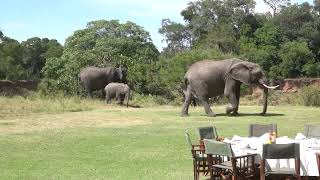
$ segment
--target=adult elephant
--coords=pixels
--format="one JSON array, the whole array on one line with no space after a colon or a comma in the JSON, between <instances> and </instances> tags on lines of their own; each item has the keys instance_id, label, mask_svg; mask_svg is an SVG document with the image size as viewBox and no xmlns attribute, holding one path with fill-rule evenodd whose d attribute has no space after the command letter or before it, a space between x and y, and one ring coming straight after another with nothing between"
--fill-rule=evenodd
<instances>
[{"instance_id":1,"label":"adult elephant","mask_svg":"<svg viewBox=\"0 0 320 180\"><path fill-rule=\"evenodd\" d=\"M106 102L108 103L110 102L112 98L116 98L116 99L118 102L118 104L123 104L124 99L126 99L126 105L128 108L128 105L130 97L130 88L127 84L121 83L110 83L105 87L104 91L105 89L106 98Z\"/></svg>"},{"instance_id":2,"label":"adult elephant","mask_svg":"<svg viewBox=\"0 0 320 180\"><path fill-rule=\"evenodd\" d=\"M90 97L92 97L92 95L93 91L97 90L101 90L103 95L104 95L104 89L106 85L112 82L126 82L127 70L127 69L121 66L119 68L111 67L100 68L96 67L87 67L81 70L78 76L80 82L84 87Z\"/></svg>"},{"instance_id":3,"label":"adult elephant","mask_svg":"<svg viewBox=\"0 0 320 180\"><path fill-rule=\"evenodd\" d=\"M187 116L190 103L193 98L196 98L200 100L204 107L206 114L211 117L215 116L208 103L209 98L224 94L229 100L229 104L226 109L226 114L237 114L238 112L240 93L240 86L242 83L250 86L257 85L264 89L263 108L262 115L266 114L267 108L267 97L269 88L273 89L278 86L271 87L267 85L268 81L264 73L260 67L256 64L245 61L239 59L233 58L234 59L229 59L217 61L211 60L205 60L199 61L191 65L186 73L184 78L186 87L185 99L182 110L181 116Z\"/></svg>"}]
</instances>

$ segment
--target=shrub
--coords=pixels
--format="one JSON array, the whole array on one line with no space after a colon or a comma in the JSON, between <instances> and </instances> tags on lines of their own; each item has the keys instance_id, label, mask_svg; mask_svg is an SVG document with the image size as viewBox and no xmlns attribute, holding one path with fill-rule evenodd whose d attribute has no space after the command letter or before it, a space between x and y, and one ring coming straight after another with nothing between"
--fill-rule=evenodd
<instances>
[{"instance_id":1,"label":"shrub","mask_svg":"<svg viewBox=\"0 0 320 180\"><path fill-rule=\"evenodd\" d=\"M302 98L302 101L305 106L315 106L319 107L320 105L320 88L317 86L306 86L301 89L299 93L301 98Z\"/></svg>"}]
</instances>

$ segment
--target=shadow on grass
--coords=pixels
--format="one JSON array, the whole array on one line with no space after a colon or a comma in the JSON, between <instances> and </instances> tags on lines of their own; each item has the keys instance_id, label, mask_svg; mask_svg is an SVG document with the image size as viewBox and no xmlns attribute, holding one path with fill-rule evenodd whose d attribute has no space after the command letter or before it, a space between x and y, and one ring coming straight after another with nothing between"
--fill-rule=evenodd
<instances>
[{"instance_id":1,"label":"shadow on grass","mask_svg":"<svg viewBox=\"0 0 320 180\"><path fill-rule=\"evenodd\" d=\"M142 106L138 105L128 105L128 107L133 108L142 108Z\"/></svg>"},{"instance_id":2,"label":"shadow on grass","mask_svg":"<svg viewBox=\"0 0 320 180\"><path fill-rule=\"evenodd\" d=\"M263 116L268 117L283 116L286 114L276 113L267 113L264 115L259 114L261 113L240 113L236 115L229 115L225 113L219 113L221 114L216 114L216 117L225 116L234 117L238 117L242 116L240 117L249 116L258 116L265 117ZM204 114L202 115L200 116L208 116Z\"/></svg>"}]
</instances>

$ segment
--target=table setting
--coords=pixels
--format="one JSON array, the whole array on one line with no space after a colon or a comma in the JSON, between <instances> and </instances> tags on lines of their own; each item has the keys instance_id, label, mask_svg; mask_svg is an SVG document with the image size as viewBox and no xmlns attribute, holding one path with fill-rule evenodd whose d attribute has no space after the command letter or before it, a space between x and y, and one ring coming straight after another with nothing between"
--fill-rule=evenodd
<instances>
[{"instance_id":1,"label":"table setting","mask_svg":"<svg viewBox=\"0 0 320 180\"><path fill-rule=\"evenodd\" d=\"M269 132L264 134L259 137L242 137L235 134L231 139L225 138L223 141L227 143L230 143L234 154L237 156L249 154L258 154L255 160L258 165L261 159L262 150L263 144L270 144L272 143L279 144L300 143L300 153L301 169L300 171L302 176L319 176L318 167L317 169L316 153L320 151L320 139L310 138L306 138L302 133L298 133L294 138L289 138L288 136L276 137L276 134L272 132L272 133ZM278 160L272 159L267 159L267 167L275 167L280 168L284 167L293 168L294 166L294 159L282 159Z\"/></svg>"}]
</instances>

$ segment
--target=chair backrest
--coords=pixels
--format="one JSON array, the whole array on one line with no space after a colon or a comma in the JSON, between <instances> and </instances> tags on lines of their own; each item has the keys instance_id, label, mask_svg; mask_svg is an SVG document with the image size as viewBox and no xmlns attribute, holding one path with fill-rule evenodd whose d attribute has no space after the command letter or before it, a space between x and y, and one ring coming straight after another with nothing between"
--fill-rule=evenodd
<instances>
[{"instance_id":1,"label":"chair backrest","mask_svg":"<svg viewBox=\"0 0 320 180\"><path fill-rule=\"evenodd\" d=\"M189 133L186 132L185 135L187 145L191 148L189 149L192 149L192 144L191 139Z\"/></svg>"},{"instance_id":2,"label":"chair backrest","mask_svg":"<svg viewBox=\"0 0 320 180\"><path fill-rule=\"evenodd\" d=\"M305 125L304 128L304 135L308 138L315 138L320 139L320 125Z\"/></svg>"},{"instance_id":3,"label":"chair backrest","mask_svg":"<svg viewBox=\"0 0 320 180\"><path fill-rule=\"evenodd\" d=\"M234 156L231 148L231 144L217 141L215 140L207 139L202 140L204 141L205 148L206 154L218 155L223 156L233 157Z\"/></svg>"},{"instance_id":4,"label":"chair backrest","mask_svg":"<svg viewBox=\"0 0 320 180\"><path fill-rule=\"evenodd\" d=\"M277 131L277 124L250 124L249 127L249 137L255 136L253 137L258 137L262 135L271 131L272 132L276 132L276 134L278 134Z\"/></svg>"},{"instance_id":5,"label":"chair backrest","mask_svg":"<svg viewBox=\"0 0 320 180\"><path fill-rule=\"evenodd\" d=\"M262 158L265 159L290 159L294 158L296 159L300 158L300 153L299 144L297 143L292 143L288 144L264 144L263 147Z\"/></svg>"},{"instance_id":6,"label":"chair backrest","mask_svg":"<svg viewBox=\"0 0 320 180\"><path fill-rule=\"evenodd\" d=\"M200 140L207 139L215 139L217 136L216 128L212 126L208 126L210 127L200 127L198 128L199 138Z\"/></svg>"}]
</instances>

